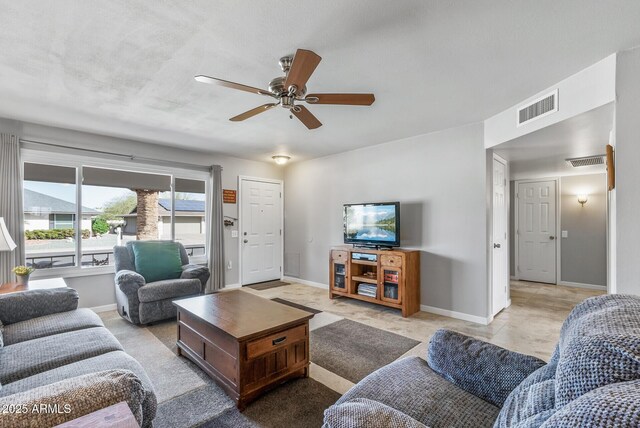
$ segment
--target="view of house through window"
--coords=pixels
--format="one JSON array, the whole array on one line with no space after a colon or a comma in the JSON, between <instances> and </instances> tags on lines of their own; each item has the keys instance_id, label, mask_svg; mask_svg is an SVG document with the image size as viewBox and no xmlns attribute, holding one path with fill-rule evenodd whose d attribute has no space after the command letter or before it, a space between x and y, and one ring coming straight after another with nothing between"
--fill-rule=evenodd
<instances>
[{"instance_id":1,"label":"view of house through window","mask_svg":"<svg viewBox=\"0 0 640 428\"><path fill-rule=\"evenodd\" d=\"M175 178L175 240L184 243L186 250L190 256L203 256L205 252L206 211L205 206L205 182L198 180L191 180ZM171 206L171 199L162 198L160 205L165 206L170 210ZM166 227L170 228L170 224L164 223Z\"/></svg>"},{"instance_id":2,"label":"view of house through window","mask_svg":"<svg viewBox=\"0 0 640 428\"><path fill-rule=\"evenodd\" d=\"M86 268L114 264L113 247L134 240L172 239L172 224L175 231L175 240L184 244L190 256L205 256L205 181L175 178L175 202L172 201L171 175L152 174L103 168L82 167L81 210L77 209L76 168L25 163L24 199L25 237L27 264L40 269L79 266ZM77 260L76 218L81 214L81 258ZM172 222L172 207L175 203L175 215Z\"/></svg>"},{"instance_id":3,"label":"view of house through window","mask_svg":"<svg viewBox=\"0 0 640 428\"><path fill-rule=\"evenodd\" d=\"M76 168L36 164L25 164L24 173L24 191L23 200L24 214L25 248L27 264L39 268L49 268L54 266L67 267L77 265L75 244L76 230ZM83 209L82 218L82 226L83 232L90 229L92 210Z\"/></svg>"}]
</instances>

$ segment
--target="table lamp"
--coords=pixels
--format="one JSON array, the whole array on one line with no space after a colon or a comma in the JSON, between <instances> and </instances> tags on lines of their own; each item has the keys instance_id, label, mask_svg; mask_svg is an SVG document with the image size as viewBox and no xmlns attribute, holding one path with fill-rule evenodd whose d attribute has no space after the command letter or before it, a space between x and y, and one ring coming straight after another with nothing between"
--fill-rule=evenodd
<instances>
[{"instance_id":1,"label":"table lamp","mask_svg":"<svg viewBox=\"0 0 640 428\"><path fill-rule=\"evenodd\" d=\"M11 237L8 231L5 223L4 218L0 217L0 251L13 251L16 247L15 243Z\"/></svg>"}]
</instances>

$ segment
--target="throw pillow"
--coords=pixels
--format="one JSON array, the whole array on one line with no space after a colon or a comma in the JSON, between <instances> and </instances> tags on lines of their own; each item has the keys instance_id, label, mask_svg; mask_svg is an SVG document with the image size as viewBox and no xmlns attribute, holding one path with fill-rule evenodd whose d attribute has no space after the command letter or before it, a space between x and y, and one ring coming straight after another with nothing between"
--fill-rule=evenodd
<instances>
[{"instance_id":1,"label":"throw pillow","mask_svg":"<svg viewBox=\"0 0 640 428\"><path fill-rule=\"evenodd\" d=\"M167 241L136 241L131 243L134 256L136 271L143 276L147 283L163 280L180 278L182 272L181 268L182 264L179 247L176 243Z\"/></svg>"}]
</instances>

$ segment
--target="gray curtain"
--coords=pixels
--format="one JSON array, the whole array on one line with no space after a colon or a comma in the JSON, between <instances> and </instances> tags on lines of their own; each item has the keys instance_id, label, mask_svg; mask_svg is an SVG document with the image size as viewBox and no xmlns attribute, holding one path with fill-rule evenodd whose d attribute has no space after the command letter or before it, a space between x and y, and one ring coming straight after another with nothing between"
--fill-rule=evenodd
<instances>
[{"instance_id":1,"label":"gray curtain","mask_svg":"<svg viewBox=\"0 0 640 428\"><path fill-rule=\"evenodd\" d=\"M211 166L210 188L211 190L211 204L210 217L208 221L210 225L210 233L208 237L209 268L211 272L211 277L207 284L205 292L208 294L221 289L225 284L224 247L223 200L221 175L222 171L222 167L218 165Z\"/></svg>"},{"instance_id":2,"label":"gray curtain","mask_svg":"<svg viewBox=\"0 0 640 428\"><path fill-rule=\"evenodd\" d=\"M4 218L7 228L17 247L13 252L0 252L0 284L16 280L12 270L16 265L25 265L25 255L23 235L22 171L21 167L19 138L15 135L0 133L0 184L0 217Z\"/></svg>"}]
</instances>

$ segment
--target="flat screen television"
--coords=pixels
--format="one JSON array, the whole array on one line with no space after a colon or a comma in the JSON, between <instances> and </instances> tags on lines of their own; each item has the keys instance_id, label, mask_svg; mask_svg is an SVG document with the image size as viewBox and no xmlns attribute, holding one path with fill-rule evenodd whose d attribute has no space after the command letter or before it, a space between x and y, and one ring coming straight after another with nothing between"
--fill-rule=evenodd
<instances>
[{"instance_id":1,"label":"flat screen television","mask_svg":"<svg viewBox=\"0 0 640 428\"><path fill-rule=\"evenodd\" d=\"M396 247L400 245L400 206L399 202L385 202L382 203L345 204L343 216L344 222L344 243L367 246L377 246Z\"/></svg>"}]
</instances>

